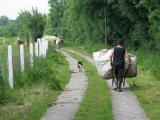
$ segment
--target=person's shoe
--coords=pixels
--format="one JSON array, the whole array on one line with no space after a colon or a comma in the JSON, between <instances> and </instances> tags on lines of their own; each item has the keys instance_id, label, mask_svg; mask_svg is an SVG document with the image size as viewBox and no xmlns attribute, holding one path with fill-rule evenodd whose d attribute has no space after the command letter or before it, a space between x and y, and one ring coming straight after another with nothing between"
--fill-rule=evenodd
<instances>
[{"instance_id":1,"label":"person's shoe","mask_svg":"<svg viewBox=\"0 0 160 120\"><path fill-rule=\"evenodd\" d=\"M118 89L118 92L122 92L122 89Z\"/></svg>"},{"instance_id":2,"label":"person's shoe","mask_svg":"<svg viewBox=\"0 0 160 120\"><path fill-rule=\"evenodd\" d=\"M119 88L117 87L116 87L112 90L117 90Z\"/></svg>"}]
</instances>

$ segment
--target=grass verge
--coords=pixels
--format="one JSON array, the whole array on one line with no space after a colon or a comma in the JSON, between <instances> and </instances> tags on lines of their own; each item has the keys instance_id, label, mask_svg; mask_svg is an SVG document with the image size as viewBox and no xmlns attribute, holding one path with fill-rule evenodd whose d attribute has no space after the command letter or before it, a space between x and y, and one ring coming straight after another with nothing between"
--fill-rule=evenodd
<instances>
[{"instance_id":1,"label":"grass verge","mask_svg":"<svg viewBox=\"0 0 160 120\"><path fill-rule=\"evenodd\" d=\"M81 61L83 62L83 66L85 70L88 80L88 87L84 98L80 106L80 108L77 114L76 115L75 120L111 120L113 119L112 112L112 108L110 95L109 90L104 79L100 76L99 76L95 67L88 62L83 58L72 53L67 51L70 55L76 59Z\"/></svg>"},{"instance_id":2,"label":"grass verge","mask_svg":"<svg viewBox=\"0 0 160 120\"><path fill-rule=\"evenodd\" d=\"M18 73L18 71L17 71L15 76L14 77L15 82L14 83L15 88L12 91L8 86L8 82L6 82L7 80L0 81L4 84L0 84L0 120L38 120L41 118L48 108L56 99L56 98L63 89L66 83L68 83L69 79L70 79L69 66L68 62L65 60L61 54L56 52L55 50L50 50L46 59L35 59L34 62L33 68L29 67L23 72L25 73Z\"/></svg>"},{"instance_id":3,"label":"grass verge","mask_svg":"<svg viewBox=\"0 0 160 120\"><path fill-rule=\"evenodd\" d=\"M138 65L138 76L135 78L129 79L127 80L131 87L138 99L140 103L146 112L148 117L151 119L149 120L159 120L160 109L160 81L154 76L153 75L149 70L144 70L143 66Z\"/></svg>"}]
</instances>

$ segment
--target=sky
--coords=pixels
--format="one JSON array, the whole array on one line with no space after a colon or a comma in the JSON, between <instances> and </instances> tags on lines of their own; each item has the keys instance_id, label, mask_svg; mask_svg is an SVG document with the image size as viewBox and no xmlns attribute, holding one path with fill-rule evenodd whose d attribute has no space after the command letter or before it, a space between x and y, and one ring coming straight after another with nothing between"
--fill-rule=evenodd
<instances>
[{"instance_id":1,"label":"sky","mask_svg":"<svg viewBox=\"0 0 160 120\"><path fill-rule=\"evenodd\" d=\"M10 19L16 19L16 16L17 18L19 12L22 10L27 10L31 11L32 7L35 8L37 7L38 11L42 13L48 13L49 9L48 2L48 0L0 0L0 16L4 15L8 17Z\"/></svg>"}]
</instances>

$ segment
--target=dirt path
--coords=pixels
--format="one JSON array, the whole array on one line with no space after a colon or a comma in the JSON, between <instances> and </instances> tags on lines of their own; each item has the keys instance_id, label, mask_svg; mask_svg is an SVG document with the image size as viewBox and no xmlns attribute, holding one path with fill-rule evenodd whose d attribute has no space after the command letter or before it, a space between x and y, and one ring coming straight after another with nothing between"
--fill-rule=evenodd
<instances>
[{"instance_id":1,"label":"dirt path","mask_svg":"<svg viewBox=\"0 0 160 120\"><path fill-rule=\"evenodd\" d=\"M110 89L112 100L112 107L114 116L114 120L149 120L149 119L146 115L142 107L141 107L134 94L131 90L128 84L126 82L126 86L122 89L124 91L122 92L117 92L112 89L112 82L111 80L107 80L106 82ZM90 62L94 65L95 65L95 64L92 58L89 57L75 51L71 50L68 50L71 52L81 56Z\"/></svg>"},{"instance_id":2,"label":"dirt path","mask_svg":"<svg viewBox=\"0 0 160 120\"><path fill-rule=\"evenodd\" d=\"M84 70L82 71L84 72L78 72L77 65L77 61L69 56L69 55L62 51L61 51L67 61L68 61L70 65L71 75L71 79L69 83L66 86L63 92L59 95L55 104L51 107L49 109L46 113L42 118L41 120L73 120L75 115L79 108L81 102L85 93L87 86L87 78L86 78Z\"/></svg>"}]
</instances>

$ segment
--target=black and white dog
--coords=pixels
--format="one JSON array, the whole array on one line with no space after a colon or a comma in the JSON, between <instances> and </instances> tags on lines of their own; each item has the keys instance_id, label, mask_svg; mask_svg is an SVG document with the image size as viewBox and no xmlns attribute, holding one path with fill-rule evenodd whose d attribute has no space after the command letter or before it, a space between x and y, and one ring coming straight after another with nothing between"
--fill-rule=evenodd
<instances>
[{"instance_id":1,"label":"black and white dog","mask_svg":"<svg viewBox=\"0 0 160 120\"><path fill-rule=\"evenodd\" d=\"M82 72L82 62L80 61L78 61L77 65L79 72Z\"/></svg>"}]
</instances>

